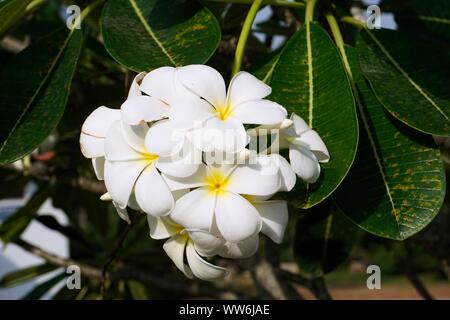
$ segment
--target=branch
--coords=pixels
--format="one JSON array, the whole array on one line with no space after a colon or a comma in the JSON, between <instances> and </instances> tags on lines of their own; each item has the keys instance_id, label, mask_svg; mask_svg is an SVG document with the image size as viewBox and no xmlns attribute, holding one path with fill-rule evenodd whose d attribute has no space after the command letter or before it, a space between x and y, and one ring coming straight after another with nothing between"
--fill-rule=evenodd
<instances>
[{"instance_id":1,"label":"branch","mask_svg":"<svg viewBox=\"0 0 450 320\"><path fill-rule=\"evenodd\" d=\"M174 293L180 293L188 296L199 297L228 298L246 298L246 297L232 291L221 290L198 284L192 285L176 280L172 280L166 279L160 275L156 275L151 273L129 265L119 264L117 272L107 274L111 281L132 279L137 280L147 285L156 287L167 292ZM49 263L56 266L66 268L72 265L77 265L84 276L96 279L101 281L102 275L102 270L98 268L71 259L67 259L46 251L38 247L23 240L19 240L14 243L23 249L43 259Z\"/></svg>"},{"instance_id":2,"label":"branch","mask_svg":"<svg viewBox=\"0 0 450 320\"><path fill-rule=\"evenodd\" d=\"M140 215L131 220L131 221L126 227L110 254L109 253L108 258L102 269L101 275L100 286L101 293L102 299L105 299L106 293L106 288L105 281L107 277L107 273L110 266L117 256L118 253L123 246L124 242L125 242L126 238L131 230L136 224L141 216L142 215Z\"/></svg>"}]
</instances>

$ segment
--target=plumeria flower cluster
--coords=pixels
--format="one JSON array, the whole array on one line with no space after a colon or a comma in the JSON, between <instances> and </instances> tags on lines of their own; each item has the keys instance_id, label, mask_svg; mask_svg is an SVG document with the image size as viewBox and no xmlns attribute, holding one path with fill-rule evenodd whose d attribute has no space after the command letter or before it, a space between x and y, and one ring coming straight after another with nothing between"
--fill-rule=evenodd
<instances>
[{"instance_id":1,"label":"plumeria flower cluster","mask_svg":"<svg viewBox=\"0 0 450 320\"><path fill-rule=\"evenodd\" d=\"M85 121L81 129L80 144L83 155L91 159L97 178L105 182L107 193L100 198L112 201L122 219L130 223L127 208L146 213L152 239L167 239L162 247L174 263L188 278L195 277L205 280L213 280L224 276L228 270L210 263L211 257L218 256L233 259L250 257L257 251L261 232L277 243L281 243L288 220L287 201L271 199L280 191L290 192L299 177L308 183L315 183L320 175L320 162L329 162L329 153L319 135L294 113L288 120L286 108L265 98L272 92L270 87L247 72L240 72L233 77L227 89L223 78L215 69L202 65L191 65L179 68L163 67L148 73L140 73L135 77L126 100L118 110L102 106L94 110ZM250 150L253 141L258 140L258 135L268 130L275 131L276 142L265 148ZM289 162L278 152L283 149L289 149Z\"/></svg>"}]
</instances>

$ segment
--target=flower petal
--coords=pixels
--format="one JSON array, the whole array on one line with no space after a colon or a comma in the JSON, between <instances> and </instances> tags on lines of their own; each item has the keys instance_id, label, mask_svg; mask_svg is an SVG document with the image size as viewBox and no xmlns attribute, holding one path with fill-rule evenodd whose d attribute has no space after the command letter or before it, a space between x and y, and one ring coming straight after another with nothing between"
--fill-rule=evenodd
<instances>
[{"instance_id":1,"label":"flower petal","mask_svg":"<svg viewBox=\"0 0 450 320\"><path fill-rule=\"evenodd\" d=\"M149 129L148 125L145 123L137 125L130 125L122 122L122 129L123 137L129 146L130 146L137 151L141 153L147 153L145 146L145 137Z\"/></svg>"},{"instance_id":2,"label":"flower petal","mask_svg":"<svg viewBox=\"0 0 450 320\"><path fill-rule=\"evenodd\" d=\"M207 172L207 168L204 164L200 164L196 172L190 176L186 177L176 177L168 175L163 173L162 175L166 181L169 186L169 188L173 191L188 189L194 188L206 185Z\"/></svg>"},{"instance_id":3,"label":"flower petal","mask_svg":"<svg viewBox=\"0 0 450 320\"><path fill-rule=\"evenodd\" d=\"M131 221L128 214L126 206L125 208L123 208L119 207L114 201L112 202L120 218L129 224L131 223Z\"/></svg>"},{"instance_id":4,"label":"flower petal","mask_svg":"<svg viewBox=\"0 0 450 320\"><path fill-rule=\"evenodd\" d=\"M190 238L193 242L196 250L199 254L206 257L215 255L218 251L224 244L224 240L217 236L208 232L200 230L187 230Z\"/></svg>"},{"instance_id":5,"label":"flower petal","mask_svg":"<svg viewBox=\"0 0 450 320\"><path fill-rule=\"evenodd\" d=\"M241 196L227 191L222 191L217 197L217 203L215 211L215 217L218 228L224 239L230 242L238 242L246 239L257 233L261 230L262 224L260 216L254 206Z\"/></svg>"},{"instance_id":6,"label":"flower petal","mask_svg":"<svg viewBox=\"0 0 450 320\"><path fill-rule=\"evenodd\" d=\"M290 118L293 122L293 124L295 131L298 136L307 131L311 129L304 119L294 113L292 113Z\"/></svg>"},{"instance_id":7,"label":"flower petal","mask_svg":"<svg viewBox=\"0 0 450 320\"><path fill-rule=\"evenodd\" d=\"M253 202L253 204L258 211L261 216L263 222L261 232L263 233L271 239L276 243L281 243L283 239L284 234L288 221L288 213L287 202L282 200L270 200L272 201Z\"/></svg>"},{"instance_id":8,"label":"flower petal","mask_svg":"<svg viewBox=\"0 0 450 320\"><path fill-rule=\"evenodd\" d=\"M309 150L303 147L292 145L289 149L289 153L290 163L295 173L301 178L308 183L312 183L316 182L320 175L320 166L318 161L315 155Z\"/></svg>"},{"instance_id":9,"label":"flower petal","mask_svg":"<svg viewBox=\"0 0 450 320\"><path fill-rule=\"evenodd\" d=\"M276 162L279 168L279 172L281 179L281 184L279 192L280 191L287 191L287 192L291 191L294 186L295 186L296 180L297 180L296 175L288 161L282 156L278 154L271 154L270 157L272 157Z\"/></svg>"},{"instance_id":10,"label":"flower petal","mask_svg":"<svg viewBox=\"0 0 450 320\"><path fill-rule=\"evenodd\" d=\"M193 144L202 151L208 152L213 150L235 153L243 149L248 142L247 134L241 121L234 117L230 117L225 120L221 120L218 118L213 116L206 121L201 129L194 130L189 137Z\"/></svg>"},{"instance_id":11,"label":"flower petal","mask_svg":"<svg viewBox=\"0 0 450 320\"><path fill-rule=\"evenodd\" d=\"M170 216L175 222L182 225L187 229L197 229L205 231L210 231L213 219L216 199L215 195L204 188L200 188L190 192L179 199L176 203L175 207Z\"/></svg>"},{"instance_id":12,"label":"flower petal","mask_svg":"<svg viewBox=\"0 0 450 320\"><path fill-rule=\"evenodd\" d=\"M228 184L225 188L228 190L238 194L243 194L263 196L274 194L278 191L281 185L281 179L279 173L279 169L274 160L268 156L262 156L253 158L256 163L245 164L237 166L230 175Z\"/></svg>"},{"instance_id":13,"label":"flower petal","mask_svg":"<svg viewBox=\"0 0 450 320\"><path fill-rule=\"evenodd\" d=\"M226 89L224 80L220 73L211 67L204 65L189 65L178 69L177 74L179 79L184 86L198 96L206 100L211 104L215 106L224 106L226 102Z\"/></svg>"},{"instance_id":14,"label":"flower petal","mask_svg":"<svg viewBox=\"0 0 450 320\"><path fill-rule=\"evenodd\" d=\"M269 95L272 91L270 87L266 84L258 79L250 73L241 71L234 76L230 83L227 97L229 105L233 107L241 103L251 100L261 99Z\"/></svg>"},{"instance_id":15,"label":"flower petal","mask_svg":"<svg viewBox=\"0 0 450 320\"><path fill-rule=\"evenodd\" d=\"M242 121L243 123L250 124L273 125L282 123L285 118L286 120L287 113L286 109L277 103L268 100L264 100L250 100L240 104L236 106L233 110L233 115Z\"/></svg>"},{"instance_id":16,"label":"flower petal","mask_svg":"<svg viewBox=\"0 0 450 320\"><path fill-rule=\"evenodd\" d=\"M225 258L237 259L242 258L247 258L255 254L258 249L259 245L259 234L255 234L247 239L239 242L234 243L228 242L221 248L219 255Z\"/></svg>"},{"instance_id":17,"label":"flower petal","mask_svg":"<svg viewBox=\"0 0 450 320\"><path fill-rule=\"evenodd\" d=\"M105 149L104 148L105 144L105 139L96 137L82 133L81 132L79 141L80 145L80 148L83 155L87 158L91 158L104 157L105 153Z\"/></svg>"},{"instance_id":18,"label":"flower petal","mask_svg":"<svg viewBox=\"0 0 450 320\"><path fill-rule=\"evenodd\" d=\"M136 181L141 173L148 164L143 161L136 161L114 162L106 161L104 172L105 184L109 194L114 201L121 209L126 207Z\"/></svg>"},{"instance_id":19,"label":"flower petal","mask_svg":"<svg viewBox=\"0 0 450 320\"><path fill-rule=\"evenodd\" d=\"M173 155L169 157L160 157L156 165L159 170L165 174L169 175L173 177L177 177L184 178L193 176L199 168L202 163L202 152L192 147L187 147L180 151L180 155Z\"/></svg>"},{"instance_id":20,"label":"flower petal","mask_svg":"<svg viewBox=\"0 0 450 320\"><path fill-rule=\"evenodd\" d=\"M142 96L142 93L140 88L139 85L142 81L146 74L146 72L142 72L138 74L137 74L134 79L130 87L128 98L139 96Z\"/></svg>"},{"instance_id":21,"label":"flower petal","mask_svg":"<svg viewBox=\"0 0 450 320\"><path fill-rule=\"evenodd\" d=\"M176 128L169 120L161 120L151 126L145 138L145 145L148 152L161 156L169 156L178 153L183 146L185 135L184 131Z\"/></svg>"},{"instance_id":22,"label":"flower petal","mask_svg":"<svg viewBox=\"0 0 450 320\"><path fill-rule=\"evenodd\" d=\"M185 129L187 130L196 127L200 127L208 118L212 117L215 111L213 107L209 103L204 100L194 96L174 101L171 105L169 113L169 118L170 120L176 128Z\"/></svg>"},{"instance_id":23,"label":"flower petal","mask_svg":"<svg viewBox=\"0 0 450 320\"><path fill-rule=\"evenodd\" d=\"M144 122L150 122L159 120L163 118L168 117L169 113L169 107L165 103L158 99L153 97L147 96L137 96L128 99L122 104L121 109L122 117L124 122L131 125L136 125L140 124Z\"/></svg>"},{"instance_id":24,"label":"flower petal","mask_svg":"<svg viewBox=\"0 0 450 320\"><path fill-rule=\"evenodd\" d=\"M108 131L108 133L105 139L105 158L110 161L121 161L136 160L143 159L144 155L133 148L129 145L125 138L125 134L122 125L121 121L116 121L111 127Z\"/></svg>"},{"instance_id":25,"label":"flower petal","mask_svg":"<svg viewBox=\"0 0 450 320\"><path fill-rule=\"evenodd\" d=\"M174 88L175 74L175 67L160 67L148 73L143 79L140 86L140 90L148 95L163 101L167 104L169 104L173 98L175 94Z\"/></svg>"},{"instance_id":26,"label":"flower petal","mask_svg":"<svg viewBox=\"0 0 450 320\"><path fill-rule=\"evenodd\" d=\"M300 136L299 140L304 143L306 143L308 147L314 154L317 158L319 162L328 162L330 158L330 156L328 150L323 141L320 137L317 132L313 130L310 130L305 132Z\"/></svg>"},{"instance_id":27,"label":"flower petal","mask_svg":"<svg viewBox=\"0 0 450 320\"><path fill-rule=\"evenodd\" d=\"M186 247L186 255L189 266L194 276L205 281L212 281L224 277L227 273L226 269L212 264L206 261L202 258L199 255L196 251L192 242L190 240Z\"/></svg>"},{"instance_id":28,"label":"flower petal","mask_svg":"<svg viewBox=\"0 0 450 320\"><path fill-rule=\"evenodd\" d=\"M184 262L184 255L186 244L189 238L185 235L175 235L169 239L164 243L163 248L166 253L169 257L172 260L179 270L183 272L188 278L192 278L192 273L188 266Z\"/></svg>"},{"instance_id":29,"label":"flower petal","mask_svg":"<svg viewBox=\"0 0 450 320\"><path fill-rule=\"evenodd\" d=\"M94 110L86 119L82 126L81 131L82 133L100 138L106 137L107 132L109 128L113 123L121 118L120 110L108 108L104 106L101 106Z\"/></svg>"},{"instance_id":30,"label":"flower petal","mask_svg":"<svg viewBox=\"0 0 450 320\"><path fill-rule=\"evenodd\" d=\"M175 203L174 199L167 184L156 169L154 165L150 165L143 171L136 181L135 190L136 199L139 206L144 212L153 216L161 216L169 214L173 210Z\"/></svg>"},{"instance_id":31,"label":"flower petal","mask_svg":"<svg viewBox=\"0 0 450 320\"><path fill-rule=\"evenodd\" d=\"M98 180L104 180L104 174L105 158L103 157L92 158L92 163L94 170L95 173Z\"/></svg>"},{"instance_id":32,"label":"flower petal","mask_svg":"<svg viewBox=\"0 0 450 320\"><path fill-rule=\"evenodd\" d=\"M147 214L147 220L149 227L150 238L158 240L168 238L180 231L181 227L175 224L165 217L155 217Z\"/></svg>"}]
</instances>

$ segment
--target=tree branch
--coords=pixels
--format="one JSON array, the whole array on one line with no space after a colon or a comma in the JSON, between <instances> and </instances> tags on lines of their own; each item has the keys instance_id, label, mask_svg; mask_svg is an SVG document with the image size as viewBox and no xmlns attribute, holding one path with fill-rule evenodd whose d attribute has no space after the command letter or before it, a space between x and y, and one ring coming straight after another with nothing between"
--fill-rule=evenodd
<instances>
[{"instance_id":1,"label":"tree branch","mask_svg":"<svg viewBox=\"0 0 450 320\"><path fill-rule=\"evenodd\" d=\"M174 293L174 292L194 297L210 297L223 299L224 298L248 298L230 290L223 290L195 283L192 285L176 280L169 280L160 275L153 274L147 271L142 270L133 266L119 263L118 269L115 273L108 272L107 274L111 281L132 279L137 280L147 285L156 287L166 292ZM23 240L19 240L14 243L23 249L43 259L53 265L66 268L72 265L77 265L80 269L82 275L99 280L102 278L102 270L96 267L85 264L71 259L67 259L46 251L38 247Z\"/></svg>"},{"instance_id":2,"label":"tree branch","mask_svg":"<svg viewBox=\"0 0 450 320\"><path fill-rule=\"evenodd\" d=\"M142 215L140 215L135 217L131 221L126 227L110 254L109 253L108 258L102 269L101 275L100 286L101 293L102 299L105 299L106 295L106 286L105 281L106 283L107 273L109 268L117 256L118 253L123 246L124 242L125 242L126 238L131 230L136 224L141 216Z\"/></svg>"}]
</instances>

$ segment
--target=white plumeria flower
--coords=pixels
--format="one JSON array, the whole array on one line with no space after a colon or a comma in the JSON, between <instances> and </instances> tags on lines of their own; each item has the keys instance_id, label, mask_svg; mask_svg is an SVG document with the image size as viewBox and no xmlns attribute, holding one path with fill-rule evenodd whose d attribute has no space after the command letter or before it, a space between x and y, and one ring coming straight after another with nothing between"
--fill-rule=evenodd
<instances>
[{"instance_id":1,"label":"white plumeria flower","mask_svg":"<svg viewBox=\"0 0 450 320\"><path fill-rule=\"evenodd\" d=\"M241 195L264 196L270 196L278 192L282 184L282 180L279 169L272 157L257 157L254 164L236 165L201 165L198 171L192 176L185 178L178 178L165 175L166 180L172 190L179 190L197 188L180 198L171 214L173 220L189 229L203 230L211 233L216 224L221 237L230 242L235 243L246 239L260 232L262 225L262 219L256 208L246 199Z\"/></svg>"},{"instance_id":2,"label":"white plumeria flower","mask_svg":"<svg viewBox=\"0 0 450 320\"><path fill-rule=\"evenodd\" d=\"M164 243L163 248L167 254L177 267L180 270L190 279L194 276L203 280L210 281L224 277L227 273L226 269L212 264L202 258L198 249L202 244L195 243L195 239L199 238L209 245L222 242L215 236L202 231L190 231L181 225L177 224L167 217L160 217L156 218L148 215L148 221L150 229L150 236L154 239L169 239ZM197 237L196 234L202 234Z\"/></svg>"},{"instance_id":3,"label":"white plumeria flower","mask_svg":"<svg viewBox=\"0 0 450 320\"><path fill-rule=\"evenodd\" d=\"M325 163L329 161L330 157L328 150L324 143L316 131L312 130L302 118L293 113L291 116L292 124L286 128L282 128L279 133L279 141L280 149L289 149L289 155L290 163L296 175L308 183L313 183L317 181L320 175L321 168L319 163Z\"/></svg>"},{"instance_id":4,"label":"white plumeria flower","mask_svg":"<svg viewBox=\"0 0 450 320\"><path fill-rule=\"evenodd\" d=\"M157 216L169 214L174 206L174 198L167 184L161 176L160 171L176 177L186 177L195 173L198 168L200 160L194 160L201 158L201 153L187 143L182 149L182 155L177 159L148 151L145 138L149 130L149 126L145 123L138 125L129 125L122 121L116 121L111 126L106 136L105 143L105 167L104 171L106 187L110 196L119 208L124 209L133 193L136 198L137 205L146 213Z\"/></svg>"},{"instance_id":5,"label":"white plumeria flower","mask_svg":"<svg viewBox=\"0 0 450 320\"><path fill-rule=\"evenodd\" d=\"M244 148L249 141L243 124L250 124L271 125L281 123L287 116L286 110L277 103L263 99L271 93L271 88L247 72L238 72L231 81L227 92L223 77L213 68L203 65L190 65L177 69L177 79L190 91L195 94L197 98L188 97L182 100L178 99L172 103L169 115L170 119L177 128L191 130L190 137L194 144L203 151L218 150L228 152L236 152Z\"/></svg>"}]
</instances>

